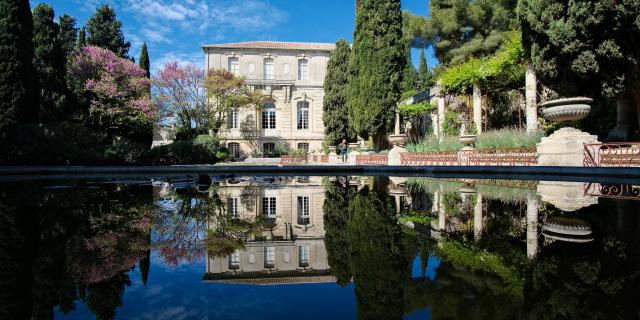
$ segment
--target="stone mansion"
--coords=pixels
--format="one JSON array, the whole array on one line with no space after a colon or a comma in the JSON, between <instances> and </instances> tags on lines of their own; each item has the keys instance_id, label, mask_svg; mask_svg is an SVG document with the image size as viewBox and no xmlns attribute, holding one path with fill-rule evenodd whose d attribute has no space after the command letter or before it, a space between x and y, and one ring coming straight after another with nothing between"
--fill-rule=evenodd
<instances>
[{"instance_id":1,"label":"stone mansion","mask_svg":"<svg viewBox=\"0 0 640 320\"><path fill-rule=\"evenodd\" d=\"M261 110L240 110L229 115L226 129L221 134L221 142L226 144L234 158L239 159L245 158L256 152L267 154L278 147L287 147L293 149L317 150L321 148L324 137L324 128L322 120L324 89L323 84L330 52L334 48L334 44L322 43L305 43L257 41L203 45L206 70L217 69L225 69L235 74L246 78L246 84L254 90L262 90L269 98Z\"/></svg>"}]
</instances>

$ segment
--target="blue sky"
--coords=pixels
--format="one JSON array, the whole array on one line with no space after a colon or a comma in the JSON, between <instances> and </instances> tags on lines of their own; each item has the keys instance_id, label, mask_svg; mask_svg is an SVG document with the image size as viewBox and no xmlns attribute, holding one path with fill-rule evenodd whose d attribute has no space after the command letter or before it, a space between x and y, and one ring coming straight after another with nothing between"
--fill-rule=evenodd
<instances>
[{"instance_id":1,"label":"blue sky","mask_svg":"<svg viewBox=\"0 0 640 320\"><path fill-rule=\"evenodd\" d=\"M355 15L354 9L355 1L345 0L302 0L298 1L286 0L219 0L52 0L44 1L30 0L32 7L41 1L52 5L57 17L65 13L76 17L79 26L84 25L97 6L106 3L114 7L119 18L122 22L126 39L132 43L130 55L137 58L141 44L147 41L153 70L156 70L166 63L174 60L184 63L190 63L202 66L204 62L204 56L201 49L201 44L243 41L263 40L313 42L334 42L342 37L351 42ZM428 12L428 0L402 0L402 8L425 16ZM433 52L429 51L428 63L431 68L436 63ZM417 63L418 51L413 50L414 63Z\"/></svg>"}]
</instances>

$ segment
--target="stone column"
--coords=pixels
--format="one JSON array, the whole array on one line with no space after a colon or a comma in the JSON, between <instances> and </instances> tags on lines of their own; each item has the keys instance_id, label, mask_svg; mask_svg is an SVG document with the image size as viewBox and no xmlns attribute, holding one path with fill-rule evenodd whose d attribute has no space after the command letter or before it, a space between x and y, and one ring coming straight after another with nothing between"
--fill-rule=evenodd
<instances>
[{"instance_id":1,"label":"stone column","mask_svg":"<svg viewBox=\"0 0 640 320\"><path fill-rule=\"evenodd\" d=\"M480 84L476 81L473 85L473 122L476 126L477 134L482 134L482 97Z\"/></svg>"},{"instance_id":2,"label":"stone column","mask_svg":"<svg viewBox=\"0 0 640 320\"><path fill-rule=\"evenodd\" d=\"M607 140L610 141L628 141L631 139L634 129L637 125L636 121L637 117L634 100L629 93L625 92L620 95L617 100L617 125L608 133Z\"/></svg>"},{"instance_id":3,"label":"stone column","mask_svg":"<svg viewBox=\"0 0 640 320\"><path fill-rule=\"evenodd\" d=\"M438 230L443 231L445 231L446 227L446 216L445 207L443 201L444 196L443 198L442 190L439 190L438 195L437 202L438 200Z\"/></svg>"},{"instance_id":4,"label":"stone column","mask_svg":"<svg viewBox=\"0 0 640 320\"><path fill-rule=\"evenodd\" d=\"M526 127L527 131L534 131L538 130L537 103L537 81L535 72L532 63L528 62L525 66L525 95L526 117Z\"/></svg>"},{"instance_id":5,"label":"stone column","mask_svg":"<svg viewBox=\"0 0 640 320\"><path fill-rule=\"evenodd\" d=\"M476 197L476 203L474 207L474 239L476 242L479 241L482 235L483 229L483 199L481 194L477 194Z\"/></svg>"},{"instance_id":6,"label":"stone column","mask_svg":"<svg viewBox=\"0 0 640 320\"><path fill-rule=\"evenodd\" d=\"M532 259L536 257L538 249L538 217L539 203L537 198L533 195L528 195L527 198L526 221L526 249L528 258Z\"/></svg>"}]
</instances>

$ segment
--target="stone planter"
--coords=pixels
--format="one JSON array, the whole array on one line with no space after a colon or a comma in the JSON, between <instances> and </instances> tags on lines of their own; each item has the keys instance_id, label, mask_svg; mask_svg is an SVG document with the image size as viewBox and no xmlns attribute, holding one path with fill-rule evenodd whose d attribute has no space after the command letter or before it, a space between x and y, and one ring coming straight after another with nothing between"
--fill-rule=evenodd
<instances>
[{"instance_id":1,"label":"stone planter","mask_svg":"<svg viewBox=\"0 0 640 320\"><path fill-rule=\"evenodd\" d=\"M330 146L328 147L329 151L329 155L337 155L336 150L337 152L337 146Z\"/></svg>"},{"instance_id":2,"label":"stone planter","mask_svg":"<svg viewBox=\"0 0 640 320\"><path fill-rule=\"evenodd\" d=\"M462 144L466 145L461 149L464 150L474 150L474 149L471 145L477 140L477 136L475 135L461 135L459 136L459 140Z\"/></svg>"},{"instance_id":3,"label":"stone planter","mask_svg":"<svg viewBox=\"0 0 640 320\"><path fill-rule=\"evenodd\" d=\"M541 142L537 144L538 161L538 165L547 166L583 166L583 149L584 144L588 144L597 143L597 136L569 127L565 127L556 131L548 137L542 138ZM573 97L554 100L546 102L540 105L545 119L558 122L573 121L585 118L589 114L591 107L587 104L592 102L592 98L582 97Z\"/></svg>"},{"instance_id":4,"label":"stone planter","mask_svg":"<svg viewBox=\"0 0 640 320\"><path fill-rule=\"evenodd\" d=\"M357 150L360 146L358 143L349 143L348 145L349 149L353 151Z\"/></svg>"},{"instance_id":5,"label":"stone planter","mask_svg":"<svg viewBox=\"0 0 640 320\"><path fill-rule=\"evenodd\" d=\"M589 223L583 220L575 218L558 217L554 217L547 220L547 221L542 227L543 232L541 233L548 239L568 242L581 243L593 241L592 233L592 229Z\"/></svg>"},{"instance_id":6,"label":"stone planter","mask_svg":"<svg viewBox=\"0 0 640 320\"><path fill-rule=\"evenodd\" d=\"M393 146L397 146L404 147L408 139L408 135L406 134L393 134L388 136L388 140Z\"/></svg>"},{"instance_id":7,"label":"stone planter","mask_svg":"<svg viewBox=\"0 0 640 320\"><path fill-rule=\"evenodd\" d=\"M594 101L590 98L584 97L576 97L572 98L567 98L552 100L539 105L544 109L542 111L545 119L552 121L559 122L579 120L585 118L589 113L591 108L588 104Z\"/></svg>"}]
</instances>

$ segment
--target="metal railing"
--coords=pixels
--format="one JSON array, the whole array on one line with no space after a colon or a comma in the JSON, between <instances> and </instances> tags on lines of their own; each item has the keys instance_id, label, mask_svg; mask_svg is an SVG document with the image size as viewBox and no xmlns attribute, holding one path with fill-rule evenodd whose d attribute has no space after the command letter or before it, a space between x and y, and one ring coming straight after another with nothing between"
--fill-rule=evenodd
<instances>
[{"instance_id":1,"label":"metal railing","mask_svg":"<svg viewBox=\"0 0 640 320\"><path fill-rule=\"evenodd\" d=\"M605 198L632 200L640 201L640 186L636 185L609 184L591 183L584 183L584 195L595 196Z\"/></svg>"},{"instance_id":2,"label":"metal railing","mask_svg":"<svg viewBox=\"0 0 640 320\"><path fill-rule=\"evenodd\" d=\"M282 165L293 164L306 164L307 162L307 155L282 155L280 158L280 162Z\"/></svg>"},{"instance_id":3,"label":"metal railing","mask_svg":"<svg viewBox=\"0 0 640 320\"><path fill-rule=\"evenodd\" d=\"M584 144L584 152L583 165L589 167L631 167L640 166L640 142L620 142L618 143L608 143Z\"/></svg>"}]
</instances>

